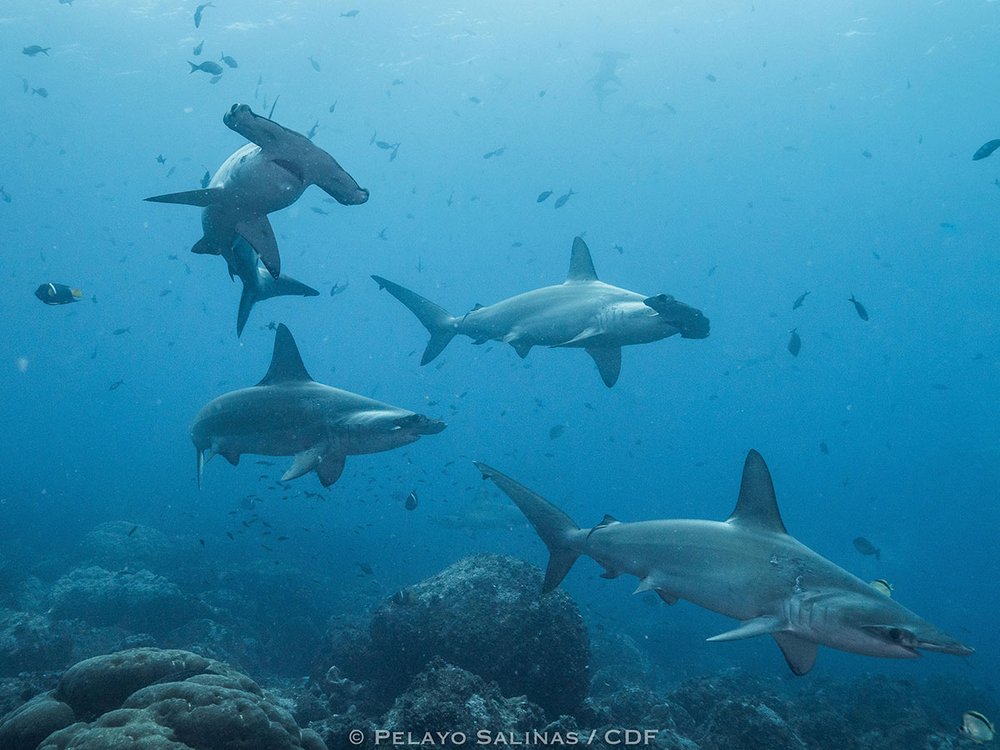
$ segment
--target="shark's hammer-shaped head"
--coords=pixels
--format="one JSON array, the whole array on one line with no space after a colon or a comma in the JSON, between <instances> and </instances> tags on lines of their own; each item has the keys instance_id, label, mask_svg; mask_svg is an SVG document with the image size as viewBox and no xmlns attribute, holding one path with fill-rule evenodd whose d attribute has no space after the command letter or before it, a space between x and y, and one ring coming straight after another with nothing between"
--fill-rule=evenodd
<instances>
[{"instance_id":1,"label":"shark's hammer-shaped head","mask_svg":"<svg viewBox=\"0 0 1000 750\"><path fill-rule=\"evenodd\" d=\"M679 331L682 338L702 339L708 337L710 326L709 319L699 310L675 299L672 295L660 294L644 300L644 304L651 308L668 323Z\"/></svg>"},{"instance_id":2,"label":"shark's hammer-shaped head","mask_svg":"<svg viewBox=\"0 0 1000 750\"><path fill-rule=\"evenodd\" d=\"M963 656L970 655L975 650L950 636L895 601L874 591L870 594L843 593L831 599L832 607L826 613L813 611L813 624L827 623L834 626L827 635L829 644L849 651L878 657L899 658L918 658L921 650Z\"/></svg>"},{"instance_id":3,"label":"shark's hammer-shaped head","mask_svg":"<svg viewBox=\"0 0 1000 750\"><path fill-rule=\"evenodd\" d=\"M272 144L278 141L286 131L284 127L265 117L255 114L247 104L234 104L224 116L223 121L226 126L241 135L248 140L259 145L266 144Z\"/></svg>"}]
</instances>

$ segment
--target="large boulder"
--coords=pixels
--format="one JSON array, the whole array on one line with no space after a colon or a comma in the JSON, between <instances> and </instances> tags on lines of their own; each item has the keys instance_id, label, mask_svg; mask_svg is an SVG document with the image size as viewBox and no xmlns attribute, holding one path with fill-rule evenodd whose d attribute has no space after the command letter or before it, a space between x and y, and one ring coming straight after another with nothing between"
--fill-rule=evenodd
<instances>
[{"instance_id":1,"label":"large boulder","mask_svg":"<svg viewBox=\"0 0 1000 750\"><path fill-rule=\"evenodd\" d=\"M144 569L113 572L98 566L77 568L54 583L50 592L51 615L57 619L79 619L93 626L117 625L127 630L161 634L190 620L208 615L210 611L205 605L186 595L173 583Z\"/></svg>"},{"instance_id":2,"label":"large boulder","mask_svg":"<svg viewBox=\"0 0 1000 750\"><path fill-rule=\"evenodd\" d=\"M381 603L374 612L367 633L339 634L323 660L322 676L331 665L337 666L346 678L374 687L373 693L389 701L403 692L413 678L436 657L497 684L505 696L525 696L553 716L577 711L587 694L589 649L587 630L575 603L561 590L543 596L541 572L527 563L507 556L483 554L464 558L443 571L400 592Z\"/></svg>"},{"instance_id":3,"label":"large boulder","mask_svg":"<svg viewBox=\"0 0 1000 750\"><path fill-rule=\"evenodd\" d=\"M326 750L326 746L315 732L300 729L289 712L269 699L254 681L223 664L188 652L141 648L93 658L69 668L54 691L33 700L0 721L0 749L11 750L103 750L120 747L165 750Z\"/></svg>"},{"instance_id":4,"label":"large boulder","mask_svg":"<svg viewBox=\"0 0 1000 750\"><path fill-rule=\"evenodd\" d=\"M64 624L51 622L47 616L0 608L0 676L13 675L23 671L64 668L71 661L72 641L68 627Z\"/></svg>"}]
</instances>

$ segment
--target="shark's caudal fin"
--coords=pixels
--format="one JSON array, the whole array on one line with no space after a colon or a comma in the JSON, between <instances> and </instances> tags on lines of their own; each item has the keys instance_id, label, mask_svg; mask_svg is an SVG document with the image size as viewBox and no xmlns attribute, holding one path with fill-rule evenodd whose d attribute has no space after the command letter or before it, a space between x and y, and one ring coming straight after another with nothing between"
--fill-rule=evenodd
<instances>
[{"instance_id":1,"label":"shark's caudal fin","mask_svg":"<svg viewBox=\"0 0 1000 750\"><path fill-rule=\"evenodd\" d=\"M566 282L572 282L598 281L598 279L588 246L581 237L576 237L573 242L570 265Z\"/></svg>"},{"instance_id":2,"label":"shark's caudal fin","mask_svg":"<svg viewBox=\"0 0 1000 750\"><path fill-rule=\"evenodd\" d=\"M385 289L407 307L429 331L431 337L425 349L420 364L425 365L437 357L457 333L457 320L444 309L415 293L382 277L374 275L370 277L379 284L380 289Z\"/></svg>"},{"instance_id":3,"label":"shark's caudal fin","mask_svg":"<svg viewBox=\"0 0 1000 750\"><path fill-rule=\"evenodd\" d=\"M579 552L570 546L570 538L573 533L579 531L579 527L561 510L540 496L498 471L480 462L473 462L485 478L492 480L518 507L522 511L548 548L550 556L544 579L543 592L547 593L557 587L579 556Z\"/></svg>"},{"instance_id":4,"label":"shark's caudal fin","mask_svg":"<svg viewBox=\"0 0 1000 750\"><path fill-rule=\"evenodd\" d=\"M143 199L148 202L155 202L188 205L201 207L205 207L219 202L220 196L223 192L223 188L217 187L159 195Z\"/></svg>"},{"instance_id":5,"label":"shark's caudal fin","mask_svg":"<svg viewBox=\"0 0 1000 750\"><path fill-rule=\"evenodd\" d=\"M283 275L276 279L268 275L262 276L256 272L256 265L253 274L250 278L242 278L243 288L239 304L237 320L237 336L241 335L253 307L256 302L278 296L318 296L319 292L313 288L292 278Z\"/></svg>"},{"instance_id":6,"label":"shark's caudal fin","mask_svg":"<svg viewBox=\"0 0 1000 750\"><path fill-rule=\"evenodd\" d=\"M277 328L271 364L265 376L257 385L262 386L293 382L308 382L313 380L305 368L295 342L288 328L283 324L279 324Z\"/></svg>"}]
</instances>

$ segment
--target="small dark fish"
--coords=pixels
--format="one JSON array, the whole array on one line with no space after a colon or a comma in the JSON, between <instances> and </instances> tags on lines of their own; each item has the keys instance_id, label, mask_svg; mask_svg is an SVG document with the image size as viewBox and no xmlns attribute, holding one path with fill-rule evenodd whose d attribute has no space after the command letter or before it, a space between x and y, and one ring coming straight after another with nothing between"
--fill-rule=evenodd
<instances>
[{"instance_id":1,"label":"small dark fish","mask_svg":"<svg viewBox=\"0 0 1000 750\"><path fill-rule=\"evenodd\" d=\"M858 552L867 556L874 556L876 560L880 560L880 549L876 548L866 537L858 537L853 540L853 543Z\"/></svg>"},{"instance_id":2,"label":"small dark fish","mask_svg":"<svg viewBox=\"0 0 1000 750\"><path fill-rule=\"evenodd\" d=\"M224 62L229 68L233 69L238 68L238 62L232 57L221 53L220 61Z\"/></svg>"},{"instance_id":3,"label":"small dark fish","mask_svg":"<svg viewBox=\"0 0 1000 750\"><path fill-rule=\"evenodd\" d=\"M550 428L549 433L549 437L551 441L558 438L564 434L567 426L564 424L559 424L561 425L556 425Z\"/></svg>"},{"instance_id":4,"label":"small dark fish","mask_svg":"<svg viewBox=\"0 0 1000 750\"><path fill-rule=\"evenodd\" d=\"M138 527L138 525L134 525L127 534L128 537L130 537L137 531Z\"/></svg>"},{"instance_id":5,"label":"small dark fish","mask_svg":"<svg viewBox=\"0 0 1000 750\"><path fill-rule=\"evenodd\" d=\"M865 158L870 159L872 158L872 154L869 150L864 150L861 155L865 157Z\"/></svg>"},{"instance_id":6,"label":"small dark fish","mask_svg":"<svg viewBox=\"0 0 1000 750\"><path fill-rule=\"evenodd\" d=\"M612 248L618 251L619 255L623 255L624 253L624 248L622 245L618 244L613 244ZM711 271L710 274L711 276Z\"/></svg>"},{"instance_id":7,"label":"small dark fish","mask_svg":"<svg viewBox=\"0 0 1000 750\"><path fill-rule=\"evenodd\" d=\"M356 566L359 568L362 573L368 576L374 575L374 571L370 565L364 562L355 562Z\"/></svg>"},{"instance_id":8,"label":"small dark fish","mask_svg":"<svg viewBox=\"0 0 1000 750\"><path fill-rule=\"evenodd\" d=\"M487 153L483 155L483 159L489 159L493 157L502 155L506 150L506 146L503 146Z\"/></svg>"},{"instance_id":9,"label":"small dark fish","mask_svg":"<svg viewBox=\"0 0 1000 750\"><path fill-rule=\"evenodd\" d=\"M561 208L569 199L571 197L576 194L571 187L568 193L561 196L555 201L554 208L557 209Z\"/></svg>"},{"instance_id":10,"label":"small dark fish","mask_svg":"<svg viewBox=\"0 0 1000 750\"><path fill-rule=\"evenodd\" d=\"M166 177L170 177L174 174L176 170L176 166L172 166L166 173Z\"/></svg>"},{"instance_id":11,"label":"small dark fish","mask_svg":"<svg viewBox=\"0 0 1000 750\"><path fill-rule=\"evenodd\" d=\"M166 158L161 154L159 154L156 158L157 163L159 164L163 164L166 162Z\"/></svg>"},{"instance_id":12,"label":"small dark fish","mask_svg":"<svg viewBox=\"0 0 1000 750\"><path fill-rule=\"evenodd\" d=\"M189 61L189 65L191 68L189 74L199 71L205 72L215 76L220 75L224 72L222 67L218 63L211 61L206 61L196 65L195 63Z\"/></svg>"},{"instance_id":13,"label":"small dark fish","mask_svg":"<svg viewBox=\"0 0 1000 750\"><path fill-rule=\"evenodd\" d=\"M312 67L316 72L320 72L321 68L319 63L311 56L308 58Z\"/></svg>"},{"instance_id":14,"label":"small dark fish","mask_svg":"<svg viewBox=\"0 0 1000 750\"><path fill-rule=\"evenodd\" d=\"M311 128L307 131L306 136L308 139L312 140L318 130L319 124L317 120Z\"/></svg>"},{"instance_id":15,"label":"small dark fish","mask_svg":"<svg viewBox=\"0 0 1000 750\"><path fill-rule=\"evenodd\" d=\"M44 54L48 57L48 52L51 48L44 48L39 45L31 45L23 48L22 51L23 54L29 56L35 56L40 53Z\"/></svg>"},{"instance_id":16,"label":"small dark fish","mask_svg":"<svg viewBox=\"0 0 1000 750\"><path fill-rule=\"evenodd\" d=\"M475 96L469 96L468 99L471 103L477 104L481 104L481 100L479 97Z\"/></svg>"},{"instance_id":17,"label":"small dark fish","mask_svg":"<svg viewBox=\"0 0 1000 750\"><path fill-rule=\"evenodd\" d=\"M342 293L347 289L349 285L349 281L346 281L342 283L334 283L330 291L330 296L332 297Z\"/></svg>"},{"instance_id":18,"label":"small dark fish","mask_svg":"<svg viewBox=\"0 0 1000 750\"><path fill-rule=\"evenodd\" d=\"M82 290L76 288L72 288L64 284L50 282L50 283L40 285L35 292L35 296L44 303L50 305L63 305L79 301L83 296Z\"/></svg>"},{"instance_id":19,"label":"small dark fish","mask_svg":"<svg viewBox=\"0 0 1000 750\"><path fill-rule=\"evenodd\" d=\"M819 445L820 452L825 455L829 455L829 449L827 444L825 441L821 441Z\"/></svg>"},{"instance_id":20,"label":"small dark fish","mask_svg":"<svg viewBox=\"0 0 1000 750\"><path fill-rule=\"evenodd\" d=\"M221 74L214 76L210 78L209 83L212 84L216 84L221 80L222 76Z\"/></svg>"},{"instance_id":21,"label":"small dark fish","mask_svg":"<svg viewBox=\"0 0 1000 750\"><path fill-rule=\"evenodd\" d=\"M546 200L553 194L553 190L547 190L542 192L538 195L536 199L536 203L542 203Z\"/></svg>"},{"instance_id":22,"label":"small dark fish","mask_svg":"<svg viewBox=\"0 0 1000 750\"><path fill-rule=\"evenodd\" d=\"M318 206L314 206L310 208L313 212L322 215L329 215L329 212Z\"/></svg>"},{"instance_id":23,"label":"small dark fish","mask_svg":"<svg viewBox=\"0 0 1000 750\"><path fill-rule=\"evenodd\" d=\"M387 227L383 227L379 232L377 236L378 236L378 238L384 241L387 241Z\"/></svg>"},{"instance_id":24,"label":"small dark fish","mask_svg":"<svg viewBox=\"0 0 1000 750\"><path fill-rule=\"evenodd\" d=\"M193 48L192 53L193 56L200 56L203 50L204 39Z\"/></svg>"},{"instance_id":25,"label":"small dark fish","mask_svg":"<svg viewBox=\"0 0 1000 750\"><path fill-rule=\"evenodd\" d=\"M340 16L346 18L353 18L359 15L360 10L356 9L354 9L341 13Z\"/></svg>"},{"instance_id":26,"label":"small dark fish","mask_svg":"<svg viewBox=\"0 0 1000 750\"><path fill-rule=\"evenodd\" d=\"M205 540L202 538L200 538L199 541L200 545L204 547L205 545Z\"/></svg>"},{"instance_id":27,"label":"small dark fish","mask_svg":"<svg viewBox=\"0 0 1000 750\"><path fill-rule=\"evenodd\" d=\"M710 82L714 82L713 83L717 81L717 77L713 74L709 74L704 77Z\"/></svg>"},{"instance_id":28,"label":"small dark fish","mask_svg":"<svg viewBox=\"0 0 1000 750\"><path fill-rule=\"evenodd\" d=\"M1000 147L1000 139L995 139L989 141L981 146L973 155L972 160L980 160L988 157L989 156Z\"/></svg>"},{"instance_id":29,"label":"small dark fish","mask_svg":"<svg viewBox=\"0 0 1000 750\"><path fill-rule=\"evenodd\" d=\"M394 148L394 144L392 144L385 141L376 141L375 144L379 149L388 150ZM395 144L397 146L400 144Z\"/></svg>"},{"instance_id":30,"label":"small dark fish","mask_svg":"<svg viewBox=\"0 0 1000 750\"><path fill-rule=\"evenodd\" d=\"M125 334L130 332L130 327L126 327L122 328L118 328L112 331L112 334L116 336Z\"/></svg>"},{"instance_id":31,"label":"small dark fish","mask_svg":"<svg viewBox=\"0 0 1000 750\"><path fill-rule=\"evenodd\" d=\"M799 334L797 333L797 329L793 329L790 333L790 338L787 345L788 350L795 358L799 355L802 343Z\"/></svg>"},{"instance_id":32,"label":"small dark fish","mask_svg":"<svg viewBox=\"0 0 1000 750\"><path fill-rule=\"evenodd\" d=\"M931 385L934 390L943 391L950 390L949 385L942 383L935 383Z\"/></svg>"},{"instance_id":33,"label":"small dark fish","mask_svg":"<svg viewBox=\"0 0 1000 750\"><path fill-rule=\"evenodd\" d=\"M207 188L211 179L211 174L207 169L201 178L200 182L202 189Z\"/></svg>"},{"instance_id":34,"label":"small dark fish","mask_svg":"<svg viewBox=\"0 0 1000 750\"><path fill-rule=\"evenodd\" d=\"M867 311L863 304L854 297L853 292L848 301L852 302L858 315L863 321L869 321L869 316Z\"/></svg>"},{"instance_id":35,"label":"small dark fish","mask_svg":"<svg viewBox=\"0 0 1000 750\"><path fill-rule=\"evenodd\" d=\"M109 391L113 391L118 389L120 386L124 384L124 380L119 380L112 383L109 387Z\"/></svg>"},{"instance_id":36,"label":"small dark fish","mask_svg":"<svg viewBox=\"0 0 1000 750\"><path fill-rule=\"evenodd\" d=\"M334 113L337 105L337 104L336 100L331 106L330 104L329 111L330 113Z\"/></svg>"},{"instance_id":37,"label":"small dark fish","mask_svg":"<svg viewBox=\"0 0 1000 750\"><path fill-rule=\"evenodd\" d=\"M418 505L418 499L416 491L411 491L407 497L404 506L406 510L411 511L415 510Z\"/></svg>"},{"instance_id":38,"label":"small dark fish","mask_svg":"<svg viewBox=\"0 0 1000 750\"><path fill-rule=\"evenodd\" d=\"M5 190L3 186L0 186L0 198L6 203L12 203L12 198L9 193Z\"/></svg>"},{"instance_id":39,"label":"small dark fish","mask_svg":"<svg viewBox=\"0 0 1000 750\"><path fill-rule=\"evenodd\" d=\"M209 7L216 7L210 2L198 5L194 14L194 23L196 28L199 28L201 23L204 10Z\"/></svg>"},{"instance_id":40,"label":"small dark fish","mask_svg":"<svg viewBox=\"0 0 1000 750\"><path fill-rule=\"evenodd\" d=\"M793 310L798 308L802 306L806 297L811 293L809 291L805 291L798 297L794 300L792 307Z\"/></svg>"},{"instance_id":41,"label":"small dark fish","mask_svg":"<svg viewBox=\"0 0 1000 750\"><path fill-rule=\"evenodd\" d=\"M47 98L49 94L46 88L42 87L37 88L32 88L31 90L33 95L37 95L43 98Z\"/></svg>"}]
</instances>

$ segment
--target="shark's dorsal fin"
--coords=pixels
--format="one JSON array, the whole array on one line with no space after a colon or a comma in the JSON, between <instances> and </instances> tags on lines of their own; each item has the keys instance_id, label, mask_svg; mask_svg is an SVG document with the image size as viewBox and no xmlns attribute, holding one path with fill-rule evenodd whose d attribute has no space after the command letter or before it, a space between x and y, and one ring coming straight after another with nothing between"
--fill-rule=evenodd
<instances>
[{"instance_id":1,"label":"shark's dorsal fin","mask_svg":"<svg viewBox=\"0 0 1000 750\"><path fill-rule=\"evenodd\" d=\"M779 512L771 476L762 456L756 450L750 449L745 462L738 501L734 510L727 520L730 524L754 528L759 530L787 534Z\"/></svg>"},{"instance_id":2,"label":"shark's dorsal fin","mask_svg":"<svg viewBox=\"0 0 1000 750\"><path fill-rule=\"evenodd\" d=\"M598 279L593 263L589 249L587 245L582 238L576 237L573 242L569 271L566 282L576 282L597 281Z\"/></svg>"},{"instance_id":3,"label":"shark's dorsal fin","mask_svg":"<svg viewBox=\"0 0 1000 750\"><path fill-rule=\"evenodd\" d=\"M302 361L296 344L288 328L283 324L279 324L277 328L271 364L265 376L257 385L262 386L293 382L309 382L313 380L306 370Z\"/></svg>"}]
</instances>

